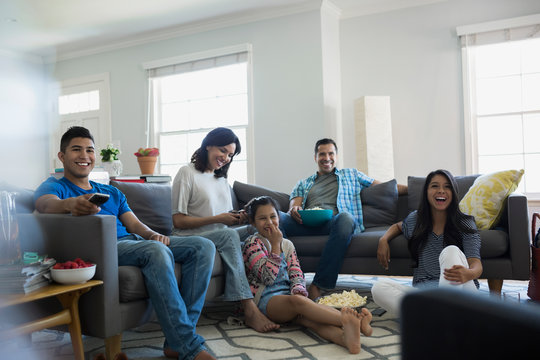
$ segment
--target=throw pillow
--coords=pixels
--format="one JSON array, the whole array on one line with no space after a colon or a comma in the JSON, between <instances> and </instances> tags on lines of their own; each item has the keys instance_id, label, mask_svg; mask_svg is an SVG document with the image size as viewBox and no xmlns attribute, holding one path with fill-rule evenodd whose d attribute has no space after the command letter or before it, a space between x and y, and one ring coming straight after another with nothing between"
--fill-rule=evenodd
<instances>
[{"instance_id":1,"label":"throw pillow","mask_svg":"<svg viewBox=\"0 0 540 360\"><path fill-rule=\"evenodd\" d=\"M361 197L363 218L363 223L366 228L380 226L390 225L396 222L397 214L398 201L397 180L392 180L365 188L360 193Z\"/></svg>"},{"instance_id":2,"label":"throw pillow","mask_svg":"<svg viewBox=\"0 0 540 360\"><path fill-rule=\"evenodd\" d=\"M262 186L254 185L235 181L233 185L233 189L240 207L241 208L247 204L252 198L260 196L269 196L278 202L281 211L286 212L288 211L289 201L289 197L287 194L277 191L272 190Z\"/></svg>"},{"instance_id":3,"label":"throw pillow","mask_svg":"<svg viewBox=\"0 0 540 360\"><path fill-rule=\"evenodd\" d=\"M479 230L486 230L491 228L498 223L507 197L517 188L525 170L507 170L484 175L478 177L460 203L460 207L461 211L475 217L476 225Z\"/></svg>"},{"instance_id":4,"label":"throw pillow","mask_svg":"<svg viewBox=\"0 0 540 360\"><path fill-rule=\"evenodd\" d=\"M171 232L172 228L172 204L171 185L167 183L135 183L115 181L109 183L120 190L126 197L128 204L136 216L145 224L155 231L168 236Z\"/></svg>"}]
</instances>

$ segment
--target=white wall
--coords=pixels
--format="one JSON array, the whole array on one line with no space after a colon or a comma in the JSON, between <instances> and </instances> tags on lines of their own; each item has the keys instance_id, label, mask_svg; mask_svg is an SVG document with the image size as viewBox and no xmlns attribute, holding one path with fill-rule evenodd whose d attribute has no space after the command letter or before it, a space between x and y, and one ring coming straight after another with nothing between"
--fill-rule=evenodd
<instances>
[{"instance_id":1,"label":"white wall","mask_svg":"<svg viewBox=\"0 0 540 360\"><path fill-rule=\"evenodd\" d=\"M325 119L324 137L328 137L334 139L338 145L342 143L343 128L342 127L341 95L340 42L339 30L340 28L339 17L335 11L324 1L321 10L322 71L323 79L323 91ZM342 160L340 156L337 157L337 166L342 167Z\"/></svg>"},{"instance_id":2,"label":"white wall","mask_svg":"<svg viewBox=\"0 0 540 360\"><path fill-rule=\"evenodd\" d=\"M353 101L361 96L374 95L390 95L393 135L395 176L399 183L406 183L408 175L425 176L428 172L437 168L445 168L457 175L465 174L460 43L455 30L457 26L540 13L540 0L451 0L444 2L385 13L342 20L341 25L342 92L344 135L345 166L355 166L355 155L353 112Z\"/></svg>"},{"instance_id":3,"label":"white wall","mask_svg":"<svg viewBox=\"0 0 540 360\"><path fill-rule=\"evenodd\" d=\"M337 100L328 96L328 84L323 84L323 71L334 72L337 66L323 67L323 60L336 60L326 54L332 46L323 47L322 42L334 38L335 34L322 34L323 28L332 29L318 11L257 22L165 40L55 63L50 70L58 81L87 75L109 72L111 83L111 107L113 139L121 141L126 172L137 173L138 168L132 152L145 143L146 79L141 66L143 62L244 43L253 43L254 126L256 165L255 171L257 184L289 192L297 180L313 173L316 167L313 158L313 145L316 140L328 135L325 104L329 101L337 105ZM456 174L464 174L463 129L460 48L455 32L456 26L540 13L540 0L449 0L435 4L342 20L339 32L340 44L333 44L341 53L341 65L343 142L340 146L340 155L345 166L355 166L353 99L366 95L389 95L391 100L396 176L399 182L406 183L406 175L423 175L435 168L446 168ZM22 158L35 166L24 168L31 178L28 182L38 184L49 171L41 165L47 162L46 130L44 126L46 116L31 108L22 110L22 122L10 126L21 135L15 142L33 146ZM21 83L41 91L25 70L18 76ZM36 129L23 130L23 124Z\"/></svg>"},{"instance_id":4,"label":"white wall","mask_svg":"<svg viewBox=\"0 0 540 360\"><path fill-rule=\"evenodd\" d=\"M124 173L138 173L138 167L133 152L145 144L146 78L141 66L143 62L245 43L253 44L253 97L255 150L256 162L255 174L257 184L289 192L299 178L314 172L313 147L316 140L324 135L320 17L318 11L290 16L180 37L56 63L55 76L58 81L92 74L110 72L112 137L120 140L123 154L119 157L124 164Z\"/></svg>"},{"instance_id":5,"label":"white wall","mask_svg":"<svg viewBox=\"0 0 540 360\"><path fill-rule=\"evenodd\" d=\"M45 107L46 85L44 67L40 58L30 57L26 55L8 52L0 49L0 117L1 121L0 140L0 183L4 182L10 185L33 189L43 180L47 173L48 169L47 147L49 135Z\"/></svg>"}]
</instances>

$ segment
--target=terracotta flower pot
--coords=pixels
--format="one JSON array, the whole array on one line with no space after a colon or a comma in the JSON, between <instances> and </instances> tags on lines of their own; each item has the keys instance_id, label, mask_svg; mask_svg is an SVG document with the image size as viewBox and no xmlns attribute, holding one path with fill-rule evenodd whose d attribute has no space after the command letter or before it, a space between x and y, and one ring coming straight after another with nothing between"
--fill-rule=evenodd
<instances>
[{"instance_id":1,"label":"terracotta flower pot","mask_svg":"<svg viewBox=\"0 0 540 360\"><path fill-rule=\"evenodd\" d=\"M141 172L141 174L152 174L154 173L155 165L157 160L157 156L146 156L142 157L137 157L137 158Z\"/></svg>"}]
</instances>

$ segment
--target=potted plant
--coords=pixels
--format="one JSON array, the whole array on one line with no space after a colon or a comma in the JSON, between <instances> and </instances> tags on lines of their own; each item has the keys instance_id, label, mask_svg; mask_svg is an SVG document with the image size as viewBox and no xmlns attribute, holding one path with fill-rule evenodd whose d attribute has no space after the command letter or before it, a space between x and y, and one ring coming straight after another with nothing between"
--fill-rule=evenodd
<instances>
[{"instance_id":1,"label":"potted plant","mask_svg":"<svg viewBox=\"0 0 540 360\"><path fill-rule=\"evenodd\" d=\"M153 174L154 172L155 166L157 159L158 154L159 156L159 149L154 147L150 148L140 148L134 154L137 158L141 172L141 174Z\"/></svg>"},{"instance_id":2,"label":"potted plant","mask_svg":"<svg viewBox=\"0 0 540 360\"><path fill-rule=\"evenodd\" d=\"M108 144L106 148L100 150L100 154L103 168L108 172L110 177L118 176L122 173L123 167L121 161L117 158L121 151L117 148L115 148L112 144Z\"/></svg>"}]
</instances>

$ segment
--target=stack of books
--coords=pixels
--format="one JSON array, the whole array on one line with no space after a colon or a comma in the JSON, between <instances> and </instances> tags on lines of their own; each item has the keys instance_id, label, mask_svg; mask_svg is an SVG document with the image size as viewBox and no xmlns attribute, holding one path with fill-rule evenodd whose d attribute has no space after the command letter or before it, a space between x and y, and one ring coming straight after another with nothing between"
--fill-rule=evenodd
<instances>
[{"instance_id":1,"label":"stack of books","mask_svg":"<svg viewBox=\"0 0 540 360\"><path fill-rule=\"evenodd\" d=\"M171 182L172 178L168 175L158 174L144 174L140 175L128 175L112 177L111 176L110 180L126 182L147 183L167 183Z\"/></svg>"},{"instance_id":2,"label":"stack of books","mask_svg":"<svg viewBox=\"0 0 540 360\"><path fill-rule=\"evenodd\" d=\"M89 180L99 183L105 184L109 185L109 173L102 168L101 167L97 167L93 169L89 175ZM63 178L64 174L63 168L57 168L55 171L49 174L57 179Z\"/></svg>"},{"instance_id":3,"label":"stack of books","mask_svg":"<svg viewBox=\"0 0 540 360\"><path fill-rule=\"evenodd\" d=\"M26 294L48 285L50 282L50 269L56 262L56 260L52 258L45 258L41 261L30 264L24 264L22 263L10 265L4 265L0 266L0 294Z\"/></svg>"}]
</instances>

